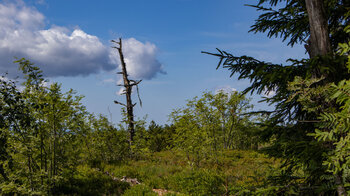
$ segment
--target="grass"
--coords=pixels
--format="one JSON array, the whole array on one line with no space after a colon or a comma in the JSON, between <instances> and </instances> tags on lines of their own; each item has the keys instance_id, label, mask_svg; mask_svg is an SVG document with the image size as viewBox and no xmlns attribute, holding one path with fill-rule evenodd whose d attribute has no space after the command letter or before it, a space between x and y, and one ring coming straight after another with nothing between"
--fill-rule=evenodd
<instances>
[{"instance_id":1,"label":"grass","mask_svg":"<svg viewBox=\"0 0 350 196\"><path fill-rule=\"evenodd\" d=\"M168 151L156 153L152 153L145 155L143 159L137 161L133 161L120 165L107 165L104 169L116 177L120 178L124 176L131 178L137 178L143 185L132 191L147 191L151 189L165 189L173 192L167 195L177 195L174 192L191 195L210 195L235 194L244 189L254 189L263 186L267 179L267 176L278 170L278 166L280 165L280 161L271 159L264 155L254 151L236 150L229 150L216 154L216 157L212 157L202 161L199 167L195 167L188 162L186 156L180 152Z\"/></svg>"}]
</instances>

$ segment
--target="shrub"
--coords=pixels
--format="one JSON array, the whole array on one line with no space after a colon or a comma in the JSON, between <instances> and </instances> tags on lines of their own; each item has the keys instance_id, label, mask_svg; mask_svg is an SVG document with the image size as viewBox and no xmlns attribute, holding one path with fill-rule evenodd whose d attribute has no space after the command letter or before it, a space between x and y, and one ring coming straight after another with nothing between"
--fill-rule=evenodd
<instances>
[{"instance_id":1,"label":"shrub","mask_svg":"<svg viewBox=\"0 0 350 196\"><path fill-rule=\"evenodd\" d=\"M138 185L132 186L131 188L126 191L125 190L124 196L156 196L159 195L154 192L153 192L151 188L141 184Z\"/></svg>"},{"instance_id":2,"label":"shrub","mask_svg":"<svg viewBox=\"0 0 350 196\"><path fill-rule=\"evenodd\" d=\"M57 185L52 192L56 195L83 195L87 196L110 195L122 195L124 191L130 187L129 183L114 180L109 176L97 170L86 167L79 167L77 172L72 176L65 178L57 183Z\"/></svg>"},{"instance_id":3,"label":"shrub","mask_svg":"<svg viewBox=\"0 0 350 196\"><path fill-rule=\"evenodd\" d=\"M180 192L189 194L202 195L221 195L225 193L224 184L224 180L218 175L212 172L205 170L187 170L176 174L169 178L169 189Z\"/></svg>"}]
</instances>

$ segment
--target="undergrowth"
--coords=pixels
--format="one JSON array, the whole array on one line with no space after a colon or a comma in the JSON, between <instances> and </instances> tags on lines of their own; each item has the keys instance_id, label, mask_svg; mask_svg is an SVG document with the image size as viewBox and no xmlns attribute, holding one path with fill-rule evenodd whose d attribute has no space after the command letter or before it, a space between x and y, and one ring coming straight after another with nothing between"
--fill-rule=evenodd
<instances>
[{"instance_id":1,"label":"undergrowth","mask_svg":"<svg viewBox=\"0 0 350 196\"><path fill-rule=\"evenodd\" d=\"M209 158L201 163L200 167L197 167L188 162L185 155L180 152L172 151L166 151L145 155L144 159L136 161L128 161L127 163L118 165L105 165L103 169L119 179L125 176L129 178L135 178L142 183L142 186L133 187L126 192L128 194L139 192L147 192L152 189L162 189L170 191L168 195L184 194L187 195L241 195L257 193L266 185L267 178L277 172L280 162L269 158L264 155L254 151L234 150L229 150L217 154L217 156Z\"/></svg>"}]
</instances>

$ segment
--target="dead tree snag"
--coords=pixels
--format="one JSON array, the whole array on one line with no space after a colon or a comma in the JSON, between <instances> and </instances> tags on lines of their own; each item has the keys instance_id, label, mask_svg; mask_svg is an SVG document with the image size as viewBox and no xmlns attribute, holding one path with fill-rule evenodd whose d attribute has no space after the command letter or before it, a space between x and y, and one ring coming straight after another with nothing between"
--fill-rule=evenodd
<instances>
[{"instance_id":1,"label":"dead tree snag","mask_svg":"<svg viewBox=\"0 0 350 196\"><path fill-rule=\"evenodd\" d=\"M114 40L111 41L119 46L113 47L113 48L117 49L119 54L121 66L122 71L117 73L117 74L121 74L123 77L123 84L119 85L120 86L124 87L124 90L122 94L125 94L126 98L126 104L116 101L113 102L115 103L123 106L126 108L129 137L129 144L131 145L134 139L135 134L135 130L134 125L135 127L133 109L136 104L135 102L133 105L131 96L132 94L132 90L133 86L137 86L142 80L138 80L138 81L134 80L130 80L128 77L126 66L122 49L122 40L123 39L119 38L119 42ZM140 105L142 104L140 98Z\"/></svg>"}]
</instances>

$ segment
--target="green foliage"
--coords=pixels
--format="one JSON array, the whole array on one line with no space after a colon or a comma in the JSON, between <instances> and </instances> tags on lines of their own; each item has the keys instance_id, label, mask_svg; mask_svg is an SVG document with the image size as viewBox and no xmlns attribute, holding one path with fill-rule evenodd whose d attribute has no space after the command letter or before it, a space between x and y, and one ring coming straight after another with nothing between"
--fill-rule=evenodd
<instances>
[{"instance_id":1,"label":"green foliage","mask_svg":"<svg viewBox=\"0 0 350 196\"><path fill-rule=\"evenodd\" d=\"M146 119L135 121L135 128L136 132L133 145L129 146L128 133L121 124L118 129L103 116L96 116L89 114L81 103L82 96L77 96L73 90L62 92L60 84L54 83L49 85L43 78L41 71L27 60L22 59L18 61L26 79L23 84L25 89L19 91L16 82L2 79L0 83L1 90L0 95L0 193L11 195L118 195L124 194L129 195L155 195L151 188L160 188L177 191L186 194L203 195L225 193L232 187L247 183L257 183L260 179L264 179L264 171L270 169L258 167L253 161L253 157L260 159L260 155L249 152L250 158L245 158L244 152L230 154L221 150L226 149L247 149L257 147L257 140L254 136L257 129L256 125L249 122L252 118L243 114L250 108L249 100L236 91L229 94L220 91L218 94L204 93L201 99L196 98L188 102L187 108L179 110L173 113L174 124L161 126L152 121L146 129ZM129 188L129 184L119 181L123 176L130 178L137 178L142 184ZM248 163L252 167L247 172L242 165ZM230 180L235 170L239 180ZM247 174L261 176L254 180L250 177L246 177ZM170 194L177 195L177 192L167 192ZM242 161L233 163L233 159Z\"/></svg>"},{"instance_id":2,"label":"green foliage","mask_svg":"<svg viewBox=\"0 0 350 196\"><path fill-rule=\"evenodd\" d=\"M88 125L84 131L86 132L80 139L83 145L84 150L80 156L92 167L96 167L101 168L105 164L115 164L123 162L130 156L130 152L127 132L122 130L118 130L109 122L107 118L101 115L97 118L91 115L89 117Z\"/></svg>"},{"instance_id":3,"label":"green foliage","mask_svg":"<svg viewBox=\"0 0 350 196\"><path fill-rule=\"evenodd\" d=\"M147 141L149 148L152 152L159 152L164 150L171 149L173 146L173 139L175 135L175 127L173 126L166 125L164 126L158 125L153 121L151 121L150 126L149 124L147 132L148 136L148 141Z\"/></svg>"},{"instance_id":4,"label":"green foliage","mask_svg":"<svg viewBox=\"0 0 350 196\"><path fill-rule=\"evenodd\" d=\"M220 176L210 171L206 170L191 170L187 171L185 170L180 173L178 173L171 177L170 181L170 185L169 185L171 189L179 192L186 193L193 195L221 195L225 193L225 190L223 185L224 181Z\"/></svg>"},{"instance_id":5,"label":"green foliage","mask_svg":"<svg viewBox=\"0 0 350 196\"><path fill-rule=\"evenodd\" d=\"M350 110L350 80L342 80L337 85L333 84L327 89L330 95L329 98L335 100L340 106L340 110L336 111L325 112L321 114L319 119L323 122L319 126L320 129L316 129L315 133L311 134L318 140L332 145L332 149L328 153L324 155L325 157L324 165L327 166L329 172L342 177L341 182L345 184L350 173L349 167L350 163L350 116L349 118ZM349 60L349 56L348 52L350 51L349 44L347 43L340 46L340 54L347 54ZM348 68L350 71L349 61L348 64Z\"/></svg>"},{"instance_id":6,"label":"green foliage","mask_svg":"<svg viewBox=\"0 0 350 196\"><path fill-rule=\"evenodd\" d=\"M306 44L307 40L310 35L308 17L304 0L259 0L258 5L249 5L264 13L259 16L254 25L252 25L250 32L267 32L267 37L281 37L284 41L289 39L288 44L292 46L295 44ZM346 17L350 4L348 1L328 0L324 1L326 9L326 14L328 17L328 23L332 47L337 48L339 43L349 39L349 37L343 30L349 23L349 18ZM269 7L265 7L266 3Z\"/></svg>"},{"instance_id":7,"label":"green foliage","mask_svg":"<svg viewBox=\"0 0 350 196\"><path fill-rule=\"evenodd\" d=\"M275 106L274 111L261 111L269 116L263 126L260 137L271 144L262 149L266 153L275 157L279 157L285 160L281 174L270 179L272 185L283 191L285 186L292 187L299 193L308 193L332 194L336 182L337 176L330 176L324 161L327 160L334 148L332 139L337 135L329 131L329 127L324 131L318 130L318 117L323 113L324 117L334 121L334 116L330 115L340 110L339 104L332 100L328 89L332 83L337 83L344 79L348 79L349 75L346 66L348 62L347 52L343 52L349 47L344 43L349 42L350 36L344 30L350 21L347 16L349 1L330 0L332 1L324 1L333 54L306 59L298 60L289 59L290 65L280 65L262 61L246 56L237 57L219 49L217 54L207 53L221 58L217 69L221 66L230 70L232 74L238 74L239 79L249 79L252 83L243 93L249 92L261 94L267 91L277 91L273 97L268 97L263 100ZM282 0L260 0L257 5L252 6L263 12L252 27L251 32L267 32L268 37L281 37L284 41L288 40L288 46L303 42L306 46L310 44L307 40L310 35L308 18L305 1L297 0L286 1ZM343 50L337 54L337 50Z\"/></svg>"},{"instance_id":8,"label":"green foliage","mask_svg":"<svg viewBox=\"0 0 350 196\"><path fill-rule=\"evenodd\" d=\"M216 154L220 149L247 149L257 145L257 139L253 136L256 129L249 123L249 117L244 115L244 112L251 108L249 101L241 94L237 92L225 93L222 91L214 95L214 94L207 92L200 98L195 97L194 99L188 101L186 108L176 110L170 115L176 134L173 140L175 149L177 149L185 152L190 165L199 166L201 161L202 160L207 159Z\"/></svg>"},{"instance_id":9,"label":"green foliage","mask_svg":"<svg viewBox=\"0 0 350 196\"><path fill-rule=\"evenodd\" d=\"M69 173L57 182L57 184L53 190L53 194L58 195L84 195L88 196L109 195L122 195L125 190L129 189L130 185L128 183L119 181L118 180L114 180L109 176L95 169L91 169L90 167L82 166L78 166L77 171L73 171L73 174Z\"/></svg>"},{"instance_id":10,"label":"green foliage","mask_svg":"<svg viewBox=\"0 0 350 196\"><path fill-rule=\"evenodd\" d=\"M157 194L156 193L152 191L152 189L144 185L136 185L134 186L133 186L129 189L122 195L127 196L133 196L137 195L144 196L155 196L159 195Z\"/></svg>"},{"instance_id":11,"label":"green foliage","mask_svg":"<svg viewBox=\"0 0 350 196\"><path fill-rule=\"evenodd\" d=\"M96 173L88 172L81 177L75 176L78 165L87 161L91 166L95 166L92 162L99 162L99 167L103 164L120 162L130 153L127 147L126 134L121 131L117 131L104 117L96 118L86 112L85 108L81 103L82 96L77 96L73 90L62 93L60 84L54 83L49 85L44 79L41 70L25 59L18 59L17 63L24 74L24 89L20 91L16 82L2 77L0 81L0 175L0 194L39 195L56 194L64 184L65 189L76 189L77 194L81 191L87 193L94 190L85 190L84 186L90 186L95 181L101 180L99 187L110 193L110 187L115 187L111 181ZM81 188L73 187L74 183L78 183ZM71 187L66 186L68 182L73 183ZM91 189L102 190L95 187ZM103 188L102 184L108 187Z\"/></svg>"},{"instance_id":12,"label":"green foliage","mask_svg":"<svg viewBox=\"0 0 350 196\"><path fill-rule=\"evenodd\" d=\"M303 1L297 0L288 1L285 6L278 9L268 8L261 5L268 1L271 7L279 5L279 0L266 1L268 0L260 0L257 5L249 5L255 8L259 11L263 11L264 13L260 15L255 24L251 28L250 32L267 32L267 37L281 37L284 41L290 38L288 45L294 46L294 44L303 43L309 35L308 22L308 17L304 13L305 9L305 4Z\"/></svg>"},{"instance_id":13,"label":"green foliage","mask_svg":"<svg viewBox=\"0 0 350 196\"><path fill-rule=\"evenodd\" d=\"M142 118L144 119L140 119L136 121L135 122L135 135L133 144L131 146L131 150L133 154L133 158L137 158L135 159L141 158L147 153L151 152L150 151L148 143L149 135L146 128L146 117Z\"/></svg>"},{"instance_id":14,"label":"green foliage","mask_svg":"<svg viewBox=\"0 0 350 196\"><path fill-rule=\"evenodd\" d=\"M321 156L320 161L325 168L326 172L324 172L322 178L327 180L322 186L321 190L324 191L334 190L334 187L337 187L339 193L339 187L343 188L348 182L349 174L350 144L349 131L350 93L350 83L348 79L340 81L335 85L334 83L324 82L325 78L319 78L303 79L297 76L294 81L290 83L290 89L295 92L293 97L297 97L298 102L302 104L304 110L308 112L318 114L316 122L316 129L307 135L314 137L320 145L322 145L324 150ZM349 48L346 43L340 45L338 53L341 55L345 55L348 60L349 58L348 54ZM348 62L348 69L350 69Z\"/></svg>"},{"instance_id":15,"label":"green foliage","mask_svg":"<svg viewBox=\"0 0 350 196\"><path fill-rule=\"evenodd\" d=\"M158 189L168 190L169 195L176 195L179 193L189 195L217 195L226 193L230 195L234 195L240 191L246 190L253 193L258 190L262 191L266 184L267 178L271 173L277 172L279 161L273 160L259 153L252 151L227 150L217 156L218 161L206 160L202 160L202 168L193 168L188 165L186 155L182 153L170 151L157 152L148 156L145 160L131 161L126 164L116 166L110 165L104 169L118 178L125 176L132 178L137 178L142 184L151 188Z\"/></svg>"}]
</instances>

